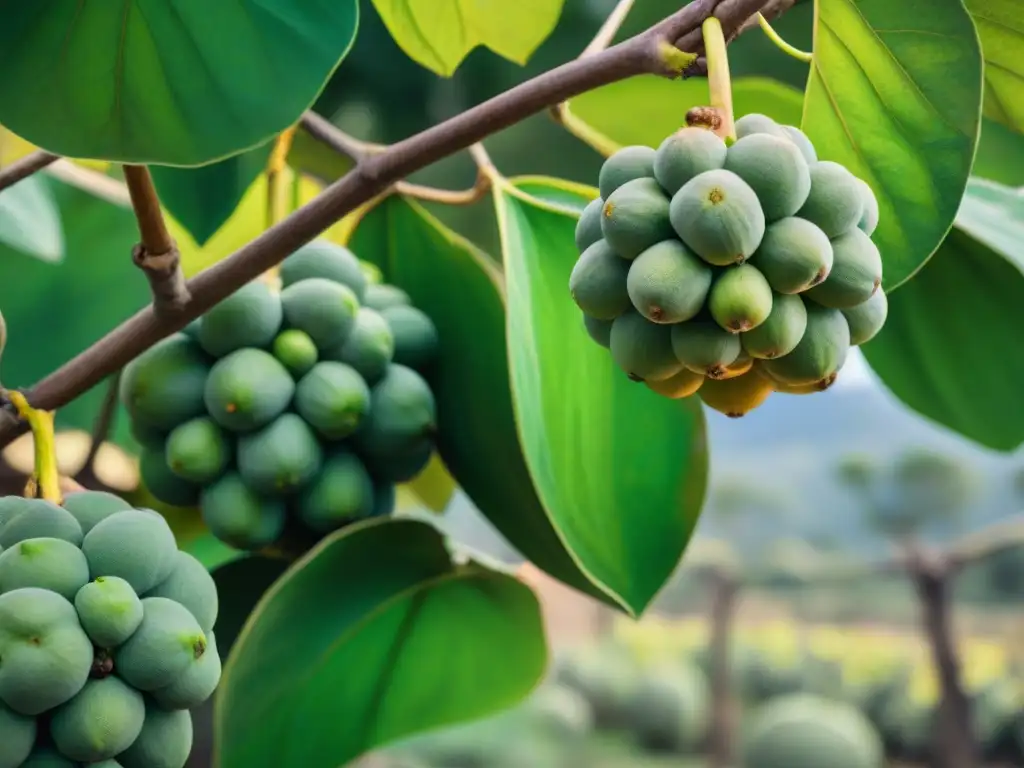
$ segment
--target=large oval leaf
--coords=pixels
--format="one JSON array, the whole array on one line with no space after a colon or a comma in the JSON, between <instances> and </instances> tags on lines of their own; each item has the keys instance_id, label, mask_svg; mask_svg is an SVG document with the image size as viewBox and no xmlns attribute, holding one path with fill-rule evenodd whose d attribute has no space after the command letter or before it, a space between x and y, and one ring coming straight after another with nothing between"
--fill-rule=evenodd
<instances>
[{"instance_id":1,"label":"large oval leaf","mask_svg":"<svg viewBox=\"0 0 1024 768\"><path fill-rule=\"evenodd\" d=\"M698 399L668 400L631 381L616 367L607 351L589 339L568 289L569 276L578 256L573 239L578 207L564 207L530 195L507 183L495 190L507 281L508 333L513 397L521 441L534 484L551 518L572 553L591 576L621 598L636 615L642 612L674 571L692 534L704 497L707 469L704 415ZM559 187L557 180L549 180L548 187Z\"/></svg>"},{"instance_id":2,"label":"large oval leaf","mask_svg":"<svg viewBox=\"0 0 1024 768\"><path fill-rule=\"evenodd\" d=\"M241 633L228 660L216 702L216 764L221 768L247 768L258 765L336 768L377 746L424 730L481 717L511 705L529 693L543 675L547 655L538 602L529 588L510 576L474 564L454 565L437 530L420 521L396 519L358 524L325 540L295 565L264 596Z\"/></svg>"},{"instance_id":3,"label":"large oval leaf","mask_svg":"<svg viewBox=\"0 0 1024 768\"><path fill-rule=\"evenodd\" d=\"M951 227L971 169L979 133L983 86L981 50L971 20L960 0L933 0L926 5L888 0L817 0L813 67L807 84L802 125L823 159L839 162L870 184L878 199L881 216L874 238L883 254L885 290L892 290L910 278L933 253Z\"/></svg>"},{"instance_id":4,"label":"large oval leaf","mask_svg":"<svg viewBox=\"0 0 1024 768\"><path fill-rule=\"evenodd\" d=\"M362 217L348 244L357 255L378 265L387 280L408 291L414 303L433 319L443 340L440 359L428 374L438 403L440 455L456 480L477 507L511 544L540 568L568 585L604 600L611 599L584 575L565 548L536 494L517 435L509 378L502 277L491 259L440 223L415 202L395 195L381 202Z\"/></svg>"},{"instance_id":5,"label":"large oval leaf","mask_svg":"<svg viewBox=\"0 0 1024 768\"><path fill-rule=\"evenodd\" d=\"M1024 15L1018 0L964 0L964 4L974 20L980 38L985 61L985 91L984 114L1019 132L1024 134Z\"/></svg>"},{"instance_id":6,"label":"large oval leaf","mask_svg":"<svg viewBox=\"0 0 1024 768\"><path fill-rule=\"evenodd\" d=\"M522 66L553 30L561 13L564 0L520 0L498 3L481 0L372 0L389 32L405 53L416 62L442 76L451 76L469 52L481 45Z\"/></svg>"},{"instance_id":7,"label":"large oval leaf","mask_svg":"<svg viewBox=\"0 0 1024 768\"><path fill-rule=\"evenodd\" d=\"M205 0L134 0L91 2L52 0L42 3L0 0L0 123L35 144L62 155L140 163L198 165L256 146L291 125L314 100L355 39L358 17L358 0L238 0L228 3Z\"/></svg>"},{"instance_id":8,"label":"large oval leaf","mask_svg":"<svg viewBox=\"0 0 1024 768\"><path fill-rule=\"evenodd\" d=\"M1024 351L1019 342L1019 329L1024 326L1024 201L1017 191L991 183L972 182L955 226L935 255L914 279L890 297L888 319L881 333L862 348L867 359L889 389L915 411L983 445L1001 451L1013 451L1024 442L1024 413L1018 405L1024 376Z\"/></svg>"},{"instance_id":9,"label":"large oval leaf","mask_svg":"<svg viewBox=\"0 0 1024 768\"><path fill-rule=\"evenodd\" d=\"M0 243L20 253L49 262L60 262L64 256L64 240L59 211L47 182L38 176L27 178L0 192Z\"/></svg>"}]
</instances>

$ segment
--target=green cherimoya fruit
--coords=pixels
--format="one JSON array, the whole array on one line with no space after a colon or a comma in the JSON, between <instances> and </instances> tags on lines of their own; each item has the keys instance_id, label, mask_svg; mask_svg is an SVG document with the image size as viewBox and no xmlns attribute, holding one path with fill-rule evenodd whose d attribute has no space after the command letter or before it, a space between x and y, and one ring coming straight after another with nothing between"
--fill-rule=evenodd
<instances>
[{"instance_id":1,"label":"green cherimoya fruit","mask_svg":"<svg viewBox=\"0 0 1024 768\"><path fill-rule=\"evenodd\" d=\"M707 379L697 394L705 405L731 418L740 418L763 404L773 391L770 381L752 372L722 380Z\"/></svg>"},{"instance_id":2,"label":"green cherimoya fruit","mask_svg":"<svg viewBox=\"0 0 1024 768\"><path fill-rule=\"evenodd\" d=\"M374 310L366 308L360 308L357 313L355 325L343 343L333 348L324 350L323 358L349 364L369 383L374 383L381 377L394 356L395 341L390 327L381 314Z\"/></svg>"},{"instance_id":3,"label":"green cherimoya fruit","mask_svg":"<svg viewBox=\"0 0 1024 768\"><path fill-rule=\"evenodd\" d=\"M588 315L584 314L583 319L584 328L591 339L600 345L606 348L610 347L610 337L613 320L607 320L595 318Z\"/></svg>"},{"instance_id":4,"label":"green cherimoya fruit","mask_svg":"<svg viewBox=\"0 0 1024 768\"><path fill-rule=\"evenodd\" d=\"M879 222L880 217L879 204L872 188L866 182L859 178L855 177L861 196L863 203L863 212L857 226L869 236L873 234Z\"/></svg>"},{"instance_id":5,"label":"green cherimoya fruit","mask_svg":"<svg viewBox=\"0 0 1024 768\"><path fill-rule=\"evenodd\" d=\"M0 702L0 768L19 768L28 757L36 740L38 728L35 718L19 714Z\"/></svg>"},{"instance_id":6,"label":"green cherimoya fruit","mask_svg":"<svg viewBox=\"0 0 1024 768\"><path fill-rule=\"evenodd\" d=\"M770 223L796 213L806 201L811 189L811 179L809 166L797 146L788 139L762 133L747 135L728 148L724 168L735 173L753 189L760 203L766 221Z\"/></svg>"},{"instance_id":7,"label":"green cherimoya fruit","mask_svg":"<svg viewBox=\"0 0 1024 768\"><path fill-rule=\"evenodd\" d=\"M628 294L634 308L652 322L670 324L688 320L696 316L703 306L712 282L712 269L677 239L673 238L653 245L638 256L629 267L626 284Z\"/></svg>"},{"instance_id":8,"label":"green cherimoya fruit","mask_svg":"<svg viewBox=\"0 0 1024 768\"><path fill-rule=\"evenodd\" d=\"M189 710L199 706L212 696L219 683L222 672L222 663L216 645L215 635L211 632L206 632L207 646L204 654L170 685L150 692L151 699L161 708L167 710Z\"/></svg>"},{"instance_id":9,"label":"green cherimoya fruit","mask_svg":"<svg viewBox=\"0 0 1024 768\"><path fill-rule=\"evenodd\" d=\"M94 655L93 645L81 627L74 606L65 598L52 591L36 588L25 588L0 594L0 702L21 715L36 716L69 700L83 688L90 674Z\"/></svg>"},{"instance_id":10,"label":"green cherimoya fruit","mask_svg":"<svg viewBox=\"0 0 1024 768\"><path fill-rule=\"evenodd\" d=\"M305 526L314 532L324 534L337 529L348 523L371 516L374 505L374 488L373 481L363 462L353 453L339 450L327 459L320 474L300 495L298 503L298 516Z\"/></svg>"},{"instance_id":11,"label":"green cherimoya fruit","mask_svg":"<svg viewBox=\"0 0 1024 768\"><path fill-rule=\"evenodd\" d=\"M88 681L80 692L54 712L50 724L50 733L54 744L62 755L81 762L90 763L113 758L130 747L141 731L145 714L145 706L142 694L114 676Z\"/></svg>"},{"instance_id":12,"label":"green cherimoya fruit","mask_svg":"<svg viewBox=\"0 0 1024 768\"><path fill-rule=\"evenodd\" d=\"M806 161L809 165L818 162L818 157L813 144L803 131L795 126L787 125L779 125L779 127L786 137L797 146Z\"/></svg>"},{"instance_id":13,"label":"green cherimoya fruit","mask_svg":"<svg viewBox=\"0 0 1024 768\"><path fill-rule=\"evenodd\" d=\"M208 415L185 422L172 430L167 439L165 456L168 467L173 473L186 480L196 483L205 484L213 481L225 471L232 457L233 445L224 430Z\"/></svg>"},{"instance_id":14,"label":"green cherimoya fruit","mask_svg":"<svg viewBox=\"0 0 1024 768\"><path fill-rule=\"evenodd\" d=\"M380 312L394 306L412 305L412 301L408 293L394 285L384 283L369 285L361 305Z\"/></svg>"},{"instance_id":15,"label":"green cherimoya fruit","mask_svg":"<svg viewBox=\"0 0 1024 768\"><path fill-rule=\"evenodd\" d=\"M429 386L422 376L408 367L391 364L385 376L371 388L371 405L367 419L353 437L356 448L364 457L385 458L390 455L399 454L420 443L422 439L432 437L436 428L436 403Z\"/></svg>"},{"instance_id":16,"label":"green cherimoya fruit","mask_svg":"<svg viewBox=\"0 0 1024 768\"><path fill-rule=\"evenodd\" d=\"M282 286L286 288L292 285L311 278L325 279L348 287L355 295L358 301L362 302L368 287L368 280L357 257L345 247L323 239L317 239L299 248L282 262L279 270Z\"/></svg>"},{"instance_id":17,"label":"green cherimoya fruit","mask_svg":"<svg viewBox=\"0 0 1024 768\"><path fill-rule=\"evenodd\" d=\"M410 481L420 474L429 463L434 451L434 445L431 439L424 437L398 451L385 456L367 455L367 467L375 479L392 483L402 483Z\"/></svg>"},{"instance_id":18,"label":"green cherimoya fruit","mask_svg":"<svg viewBox=\"0 0 1024 768\"><path fill-rule=\"evenodd\" d=\"M725 163L727 150L725 143L718 135L711 131L700 127L684 127L667 137L658 148L654 161L654 175L658 182L669 195L674 195L684 184L705 171L722 168Z\"/></svg>"},{"instance_id":19,"label":"green cherimoya fruit","mask_svg":"<svg viewBox=\"0 0 1024 768\"><path fill-rule=\"evenodd\" d=\"M0 552L0 594L27 587L48 589L72 601L79 590L89 579L89 566L81 550L69 541L53 538L33 538L20 541Z\"/></svg>"},{"instance_id":20,"label":"green cherimoya fruit","mask_svg":"<svg viewBox=\"0 0 1024 768\"><path fill-rule=\"evenodd\" d=\"M280 296L263 280L254 280L241 288L208 311L201 319L198 340L203 349L214 357L221 357L235 350L245 347L265 348L270 345L281 327L283 314Z\"/></svg>"},{"instance_id":21,"label":"green cherimoya fruit","mask_svg":"<svg viewBox=\"0 0 1024 768\"><path fill-rule=\"evenodd\" d=\"M785 384L808 385L823 381L838 372L844 364L850 345L850 333L848 325L841 311L806 302L807 320L806 330L799 344L787 355L762 362L763 369L772 377Z\"/></svg>"},{"instance_id":22,"label":"green cherimoya fruit","mask_svg":"<svg viewBox=\"0 0 1024 768\"><path fill-rule=\"evenodd\" d=\"M71 513L51 502L39 499L24 499L13 497L17 501L9 506L12 510L10 518L0 531L0 547L8 548L20 541L28 539L45 537L65 540L75 545L79 545L83 538L83 532L80 524Z\"/></svg>"},{"instance_id":23,"label":"green cherimoya fruit","mask_svg":"<svg viewBox=\"0 0 1024 768\"><path fill-rule=\"evenodd\" d=\"M680 238L699 256L710 264L722 266L743 262L755 252L764 234L766 224L764 214L754 190L736 174L727 170L721 169L702 173L685 184L672 198L670 210L671 224Z\"/></svg>"},{"instance_id":24,"label":"green cherimoya fruit","mask_svg":"<svg viewBox=\"0 0 1024 768\"><path fill-rule=\"evenodd\" d=\"M237 463L239 472L246 484L259 493L270 495L287 495L301 488L311 481L320 470L323 459L323 452L311 427L300 415L286 412L261 430L240 437L237 450Z\"/></svg>"},{"instance_id":25,"label":"green cherimoya fruit","mask_svg":"<svg viewBox=\"0 0 1024 768\"><path fill-rule=\"evenodd\" d=\"M192 613L176 601L161 597L142 598L143 619L135 633L114 651L114 666L121 678L140 691L152 691L170 685L202 657L207 650L206 637Z\"/></svg>"},{"instance_id":26,"label":"green cherimoya fruit","mask_svg":"<svg viewBox=\"0 0 1024 768\"><path fill-rule=\"evenodd\" d=\"M882 283L882 259L879 250L870 237L857 227L835 238L831 241L834 257L832 269L824 281L806 290L805 295L823 306L839 309L850 308L869 300Z\"/></svg>"},{"instance_id":27,"label":"green cherimoya fruit","mask_svg":"<svg viewBox=\"0 0 1024 768\"><path fill-rule=\"evenodd\" d=\"M642 178L654 178L655 150L648 146L625 146L605 160L599 172L598 185L601 199L607 200L612 193L630 181Z\"/></svg>"},{"instance_id":28,"label":"green cherimoya fruit","mask_svg":"<svg viewBox=\"0 0 1024 768\"><path fill-rule=\"evenodd\" d=\"M175 474L167 464L166 451L164 446L146 446L141 450L139 458L139 472L143 485L157 499L172 506L186 507L193 505L198 498L200 486Z\"/></svg>"},{"instance_id":29,"label":"green cherimoya fruit","mask_svg":"<svg viewBox=\"0 0 1024 768\"><path fill-rule=\"evenodd\" d=\"M630 307L630 300L627 288L627 279L630 263L618 255L605 240L599 240L584 251L574 266L570 275L569 288L572 298L583 312L596 319L611 320L620 315Z\"/></svg>"},{"instance_id":30,"label":"green cherimoya fruit","mask_svg":"<svg viewBox=\"0 0 1024 768\"><path fill-rule=\"evenodd\" d=\"M20 496L5 496L0 498L0 529L2 529L8 522L27 508L25 501L38 501L24 498Z\"/></svg>"},{"instance_id":31,"label":"green cherimoya fruit","mask_svg":"<svg viewBox=\"0 0 1024 768\"><path fill-rule=\"evenodd\" d=\"M321 350L334 347L344 342L355 325L359 303L356 295L348 286L323 278L308 278L285 287L281 293L285 320L288 327L301 330L308 334Z\"/></svg>"},{"instance_id":32,"label":"green cherimoya fruit","mask_svg":"<svg viewBox=\"0 0 1024 768\"><path fill-rule=\"evenodd\" d=\"M152 510L134 509L114 514L95 526L83 540L82 550L88 560L92 576L117 576L128 582L137 594L143 594L167 578L174 569L178 550L174 535L164 518Z\"/></svg>"},{"instance_id":33,"label":"green cherimoya fruit","mask_svg":"<svg viewBox=\"0 0 1024 768\"><path fill-rule=\"evenodd\" d=\"M207 633L212 631L218 615L219 605L217 587L207 568L193 556L185 552L179 551L176 556L175 566L170 575L159 584L145 593L144 597L164 597L175 601L187 608L196 619L201 629Z\"/></svg>"},{"instance_id":34,"label":"green cherimoya fruit","mask_svg":"<svg viewBox=\"0 0 1024 768\"><path fill-rule=\"evenodd\" d=\"M25 762L21 764L20 768L78 768L75 763L61 755L55 749L45 746L39 746L34 749ZM102 762L96 766L90 766L90 768L105 768Z\"/></svg>"},{"instance_id":35,"label":"green cherimoya fruit","mask_svg":"<svg viewBox=\"0 0 1024 768\"><path fill-rule=\"evenodd\" d=\"M142 447L162 447L170 430L165 430L157 429L136 420L131 420L129 427L130 433L133 439Z\"/></svg>"},{"instance_id":36,"label":"green cherimoya fruit","mask_svg":"<svg viewBox=\"0 0 1024 768\"><path fill-rule=\"evenodd\" d=\"M586 205L578 220L574 235L577 252L582 253L593 244L602 239L603 235L601 224L602 212L604 201L599 196Z\"/></svg>"},{"instance_id":37,"label":"green cherimoya fruit","mask_svg":"<svg viewBox=\"0 0 1024 768\"><path fill-rule=\"evenodd\" d=\"M328 440L340 440L354 433L361 425L369 413L371 396L369 387L364 379L355 368L342 362L325 361L318 364L302 378L296 388L295 407L299 414L321 435Z\"/></svg>"},{"instance_id":38,"label":"green cherimoya fruit","mask_svg":"<svg viewBox=\"0 0 1024 768\"><path fill-rule=\"evenodd\" d=\"M812 222L822 229L829 238L834 238L846 232L857 225L864 213L864 201L856 177L842 165L831 161L819 161L810 166L811 188L809 196L797 215Z\"/></svg>"},{"instance_id":39,"label":"green cherimoya fruit","mask_svg":"<svg viewBox=\"0 0 1024 768\"><path fill-rule=\"evenodd\" d=\"M707 305L711 315L722 328L733 333L745 332L757 327L765 321L771 313L773 302L773 293L767 280L757 268L748 263L731 267L718 276L709 293Z\"/></svg>"},{"instance_id":40,"label":"green cherimoya fruit","mask_svg":"<svg viewBox=\"0 0 1024 768\"><path fill-rule=\"evenodd\" d=\"M678 373L682 367L673 350L672 339L672 326L652 323L637 312L631 310L617 318L612 325L609 348L614 362L634 381L653 381L664 380Z\"/></svg>"},{"instance_id":41,"label":"green cherimoya fruit","mask_svg":"<svg viewBox=\"0 0 1024 768\"><path fill-rule=\"evenodd\" d=\"M203 395L209 368L206 355L194 340L185 334L178 333L160 341L125 366L119 387L121 401L132 418L143 422L150 427L166 431L189 419L202 414L204 410Z\"/></svg>"},{"instance_id":42,"label":"green cherimoya fruit","mask_svg":"<svg viewBox=\"0 0 1024 768\"><path fill-rule=\"evenodd\" d=\"M620 187L606 199L602 211L602 231L606 242L622 258L632 260L649 247L674 236L669 214L671 202L654 178L640 178L628 182Z\"/></svg>"},{"instance_id":43,"label":"green cherimoya fruit","mask_svg":"<svg viewBox=\"0 0 1024 768\"><path fill-rule=\"evenodd\" d=\"M764 275L775 292L786 294L800 293L824 281L832 268L834 257L832 245L829 239L817 225L799 217L786 217L768 225L760 245L754 255L757 267Z\"/></svg>"},{"instance_id":44,"label":"green cherimoya fruit","mask_svg":"<svg viewBox=\"0 0 1024 768\"><path fill-rule=\"evenodd\" d=\"M864 715L848 704L803 693L781 696L769 701L754 712L742 745L742 763L745 768L881 768L886 762L881 738Z\"/></svg>"},{"instance_id":45,"label":"green cherimoya fruit","mask_svg":"<svg viewBox=\"0 0 1024 768\"><path fill-rule=\"evenodd\" d=\"M205 387L204 400L206 409L211 417L224 428L233 432L249 432L264 426L283 412L289 404L295 391L295 383L288 371L275 357L263 350L249 348L238 350L217 361L211 371Z\"/></svg>"},{"instance_id":46,"label":"green cherimoya fruit","mask_svg":"<svg viewBox=\"0 0 1024 768\"><path fill-rule=\"evenodd\" d=\"M230 472L203 490L199 501L203 520L213 535L225 543L243 550L256 550L274 543L281 537L286 521L286 508L284 500L262 496L247 486L240 475L234 472Z\"/></svg>"},{"instance_id":47,"label":"green cherimoya fruit","mask_svg":"<svg viewBox=\"0 0 1024 768\"><path fill-rule=\"evenodd\" d=\"M192 750L193 734L192 718L188 710L178 710L168 711L151 704L147 704L144 723L139 736L131 746L117 757L123 768L183 768Z\"/></svg>"},{"instance_id":48,"label":"green cherimoya fruit","mask_svg":"<svg viewBox=\"0 0 1024 768\"><path fill-rule=\"evenodd\" d=\"M81 625L94 644L100 648L111 649L120 645L138 629L143 617L142 605L139 597L128 582L116 576L100 576L83 586L74 597L74 603Z\"/></svg>"},{"instance_id":49,"label":"green cherimoya fruit","mask_svg":"<svg viewBox=\"0 0 1024 768\"><path fill-rule=\"evenodd\" d=\"M647 387L658 394L673 399L679 399L687 397L697 392L704 383L705 376L685 368L667 379L656 381L644 381Z\"/></svg>"},{"instance_id":50,"label":"green cherimoya fruit","mask_svg":"<svg viewBox=\"0 0 1024 768\"><path fill-rule=\"evenodd\" d=\"M738 140L752 134L770 134L781 138L787 136L782 127L773 119L765 115L757 113L751 113L742 116L735 121L735 129Z\"/></svg>"},{"instance_id":51,"label":"green cherimoya fruit","mask_svg":"<svg viewBox=\"0 0 1024 768\"><path fill-rule=\"evenodd\" d=\"M740 334L743 349L751 358L771 359L783 356L795 349L804 335L807 324L807 311L801 296L776 293L773 297L771 312L765 321L755 328Z\"/></svg>"},{"instance_id":52,"label":"green cherimoya fruit","mask_svg":"<svg viewBox=\"0 0 1024 768\"><path fill-rule=\"evenodd\" d=\"M888 306L886 292L879 288L868 300L852 307L841 309L850 329L851 345L858 346L868 342L881 330L887 318Z\"/></svg>"},{"instance_id":53,"label":"green cherimoya fruit","mask_svg":"<svg viewBox=\"0 0 1024 768\"><path fill-rule=\"evenodd\" d=\"M311 337L303 331L296 329L290 329L282 332L275 339L272 345L272 354L295 378L299 378L307 373L319 359L319 352Z\"/></svg>"},{"instance_id":54,"label":"green cherimoya fruit","mask_svg":"<svg viewBox=\"0 0 1024 768\"><path fill-rule=\"evenodd\" d=\"M721 378L729 365L737 359L741 351L741 344L739 336L725 330L712 320L704 317L672 326L671 333L672 346L676 357L688 370L713 378Z\"/></svg>"},{"instance_id":55,"label":"green cherimoya fruit","mask_svg":"<svg viewBox=\"0 0 1024 768\"><path fill-rule=\"evenodd\" d=\"M394 341L393 362L420 370L430 364L438 354L440 339L437 329L430 317L424 312L412 306L397 306L383 310L381 314L391 329Z\"/></svg>"},{"instance_id":56,"label":"green cherimoya fruit","mask_svg":"<svg viewBox=\"0 0 1024 768\"><path fill-rule=\"evenodd\" d=\"M124 511L132 508L128 502L112 493L100 491L79 491L65 494L63 508L73 516L79 523L84 534L88 533L94 526L104 519L117 512Z\"/></svg>"}]
</instances>

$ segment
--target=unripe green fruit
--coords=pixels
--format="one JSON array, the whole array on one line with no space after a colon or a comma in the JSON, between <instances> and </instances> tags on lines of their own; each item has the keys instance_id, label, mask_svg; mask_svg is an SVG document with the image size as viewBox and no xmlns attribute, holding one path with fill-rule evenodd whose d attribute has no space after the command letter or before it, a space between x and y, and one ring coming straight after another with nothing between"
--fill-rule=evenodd
<instances>
[{"instance_id":1,"label":"unripe green fruit","mask_svg":"<svg viewBox=\"0 0 1024 768\"><path fill-rule=\"evenodd\" d=\"M627 279L630 262L620 257L603 238L587 248L576 262L570 275L569 288L572 298L584 313L597 319L612 320L630 307L630 300L627 288Z\"/></svg>"},{"instance_id":2,"label":"unripe green fruit","mask_svg":"<svg viewBox=\"0 0 1024 768\"><path fill-rule=\"evenodd\" d=\"M80 622L94 644L100 648L111 649L123 643L137 630L143 619L143 608L140 599L126 580L112 576L100 576L80 589L74 599Z\"/></svg>"},{"instance_id":3,"label":"unripe green fruit","mask_svg":"<svg viewBox=\"0 0 1024 768\"><path fill-rule=\"evenodd\" d=\"M733 333L745 332L755 328L765 321L771 312L773 303L773 295L769 284L761 272L754 265L744 264L731 267L721 274L712 286L708 298L708 308L715 321L724 329Z\"/></svg>"},{"instance_id":4,"label":"unripe green fruit","mask_svg":"<svg viewBox=\"0 0 1024 768\"><path fill-rule=\"evenodd\" d=\"M622 148L606 159L600 170L598 182L599 192L602 199L607 200L612 193L628 182L640 178L654 178L654 168L655 150L645 146L628 146Z\"/></svg>"},{"instance_id":5,"label":"unripe green fruit","mask_svg":"<svg viewBox=\"0 0 1024 768\"><path fill-rule=\"evenodd\" d=\"M296 378L300 378L312 368L317 362L319 355L318 349L312 339L305 332L295 329L291 329L282 332L275 339L272 346L273 356Z\"/></svg>"},{"instance_id":6,"label":"unripe green fruit","mask_svg":"<svg viewBox=\"0 0 1024 768\"><path fill-rule=\"evenodd\" d=\"M642 252L629 267L626 283L627 291L633 307L652 322L668 324L686 321L696 316L703 306L712 282L712 269L678 240L673 238L656 244Z\"/></svg>"},{"instance_id":7,"label":"unripe green fruit","mask_svg":"<svg viewBox=\"0 0 1024 768\"><path fill-rule=\"evenodd\" d=\"M577 223L574 236L577 251L581 254L588 248L603 237L601 225L602 210L604 202L602 198L598 197L591 201L584 209Z\"/></svg>"},{"instance_id":8,"label":"unripe green fruit","mask_svg":"<svg viewBox=\"0 0 1024 768\"><path fill-rule=\"evenodd\" d=\"M672 347L677 358L687 369L712 378L721 378L729 365L736 361L741 351L740 337L723 329L715 322L709 319L697 319L672 326Z\"/></svg>"},{"instance_id":9,"label":"unripe green fruit","mask_svg":"<svg viewBox=\"0 0 1024 768\"><path fill-rule=\"evenodd\" d=\"M655 177L664 190L670 195L674 195L684 184L705 171L722 168L725 162L727 149L723 140L712 131L697 127L685 127L665 138L655 155L653 170Z\"/></svg>"},{"instance_id":10,"label":"unripe green fruit","mask_svg":"<svg viewBox=\"0 0 1024 768\"><path fill-rule=\"evenodd\" d=\"M733 172L724 169L705 172L690 180L673 196L670 206L671 225L685 244L705 261L713 265L724 266L743 262L755 252L765 232L765 218L756 194L752 188Z\"/></svg>"},{"instance_id":11,"label":"unripe green fruit","mask_svg":"<svg viewBox=\"0 0 1024 768\"><path fill-rule=\"evenodd\" d=\"M849 326L852 345L857 346L867 343L882 329L887 318L888 306L886 293L882 289L878 289L868 300L852 307L841 310Z\"/></svg>"},{"instance_id":12,"label":"unripe green fruit","mask_svg":"<svg viewBox=\"0 0 1024 768\"><path fill-rule=\"evenodd\" d=\"M607 198L602 209L602 230L605 240L620 257L631 260L639 256L643 251L661 241L672 238L674 234L670 220L670 201L655 179L645 177L626 182Z\"/></svg>"},{"instance_id":13,"label":"unripe green fruit","mask_svg":"<svg viewBox=\"0 0 1024 768\"><path fill-rule=\"evenodd\" d=\"M610 337L610 352L617 365L633 379L639 381L654 381L666 379L675 374L682 368L682 364L678 361L672 348L671 327L650 322L637 312L630 310L613 321Z\"/></svg>"},{"instance_id":14,"label":"unripe green fruit","mask_svg":"<svg viewBox=\"0 0 1024 768\"><path fill-rule=\"evenodd\" d=\"M768 225L760 245L752 258L758 268L766 278L774 291L785 294L795 294L800 293L824 281L832 269L834 257L832 244L821 229L807 220L796 217L787 217Z\"/></svg>"}]
</instances>

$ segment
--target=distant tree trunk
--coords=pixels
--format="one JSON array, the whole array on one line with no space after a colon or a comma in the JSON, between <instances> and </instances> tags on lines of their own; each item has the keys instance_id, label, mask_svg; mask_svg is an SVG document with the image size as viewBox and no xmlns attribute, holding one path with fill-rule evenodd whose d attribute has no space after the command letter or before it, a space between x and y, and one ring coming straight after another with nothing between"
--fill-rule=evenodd
<instances>
[{"instance_id":1,"label":"distant tree trunk","mask_svg":"<svg viewBox=\"0 0 1024 768\"><path fill-rule=\"evenodd\" d=\"M733 764L735 744L736 706L732 686L731 646L735 610L739 594L739 584L732 576L719 572L712 576L710 642L710 675L711 713L708 768L730 768Z\"/></svg>"},{"instance_id":2,"label":"distant tree trunk","mask_svg":"<svg viewBox=\"0 0 1024 768\"><path fill-rule=\"evenodd\" d=\"M922 627L928 642L940 685L940 700L933 741L934 761L937 768L979 768L979 749L974 732L971 703L962 683L961 668L953 626L951 592L954 572L945 559L916 548L910 550L909 572L922 604Z\"/></svg>"}]
</instances>

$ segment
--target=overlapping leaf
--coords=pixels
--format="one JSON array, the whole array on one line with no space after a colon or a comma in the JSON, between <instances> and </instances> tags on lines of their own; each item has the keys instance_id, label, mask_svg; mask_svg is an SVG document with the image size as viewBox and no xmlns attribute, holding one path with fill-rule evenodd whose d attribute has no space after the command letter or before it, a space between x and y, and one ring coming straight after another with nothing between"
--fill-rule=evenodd
<instances>
[{"instance_id":1,"label":"overlapping leaf","mask_svg":"<svg viewBox=\"0 0 1024 768\"><path fill-rule=\"evenodd\" d=\"M973 19L980 38L985 60L985 91L984 114L989 117L1020 133L1024 133L1024 14L1017 0L964 0L964 4Z\"/></svg>"},{"instance_id":2,"label":"overlapping leaf","mask_svg":"<svg viewBox=\"0 0 1024 768\"><path fill-rule=\"evenodd\" d=\"M58 208L48 183L40 177L29 177L0 192L0 244L22 254L48 262L58 262L64 258L64 237Z\"/></svg>"}]
</instances>

